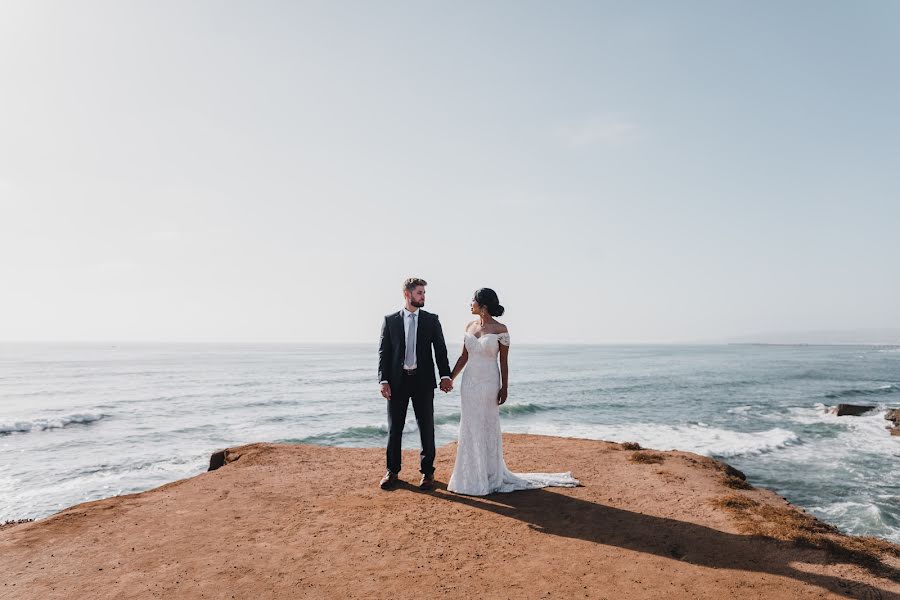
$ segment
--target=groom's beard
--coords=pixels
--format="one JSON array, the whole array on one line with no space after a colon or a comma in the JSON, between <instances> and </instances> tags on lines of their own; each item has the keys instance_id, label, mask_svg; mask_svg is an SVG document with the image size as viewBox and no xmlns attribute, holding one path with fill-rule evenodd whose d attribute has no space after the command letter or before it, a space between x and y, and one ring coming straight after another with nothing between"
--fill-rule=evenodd
<instances>
[{"instance_id":1,"label":"groom's beard","mask_svg":"<svg viewBox=\"0 0 900 600\"><path fill-rule=\"evenodd\" d=\"M420 308L424 307L425 303L424 301L419 302L411 300L410 303L413 307Z\"/></svg>"}]
</instances>

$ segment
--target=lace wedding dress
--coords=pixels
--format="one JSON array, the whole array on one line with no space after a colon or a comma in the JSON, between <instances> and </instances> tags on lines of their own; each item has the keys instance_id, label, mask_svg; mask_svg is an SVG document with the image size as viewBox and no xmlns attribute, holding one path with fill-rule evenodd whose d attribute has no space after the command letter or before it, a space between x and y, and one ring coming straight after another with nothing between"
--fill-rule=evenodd
<instances>
[{"instance_id":1,"label":"lace wedding dress","mask_svg":"<svg viewBox=\"0 0 900 600\"><path fill-rule=\"evenodd\" d=\"M483 334L479 337L466 333L464 342L468 355L468 361L463 372L460 389L461 397L461 412L457 453L454 469L447 488L451 492L468 495L481 496L493 493L548 487L574 487L580 484L570 473L512 473L507 469L504 459L497 397L501 384L498 357L500 344L510 346L509 333Z\"/></svg>"}]
</instances>

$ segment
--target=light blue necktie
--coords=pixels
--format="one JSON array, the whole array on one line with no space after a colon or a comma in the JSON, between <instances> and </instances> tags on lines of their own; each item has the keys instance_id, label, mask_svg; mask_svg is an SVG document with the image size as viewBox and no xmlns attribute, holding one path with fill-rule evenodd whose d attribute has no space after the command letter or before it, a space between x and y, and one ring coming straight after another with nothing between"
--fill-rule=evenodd
<instances>
[{"instance_id":1,"label":"light blue necktie","mask_svg":"<svg viewBox=\"0 0 900 600\"><path fill-rule=\"evenodd\" d=\"M409 316L410 320L407 336L406 345L406 349L405 366L410 367L416 362L415 358L416 356L415 352L416 332L417 328L416 324L417 322L415 313L411 313Z\"/></svg>"}]
</instances>

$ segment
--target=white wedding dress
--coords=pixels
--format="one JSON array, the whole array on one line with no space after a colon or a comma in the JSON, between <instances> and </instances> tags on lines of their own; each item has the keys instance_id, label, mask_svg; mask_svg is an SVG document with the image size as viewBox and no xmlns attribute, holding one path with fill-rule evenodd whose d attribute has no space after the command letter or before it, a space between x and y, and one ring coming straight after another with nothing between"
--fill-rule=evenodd
<instances>
[{"instance_id":1,"label":"white wedding dress","mask_svg":"<svg viewBox=\"0 0 900 600\"><path fill-rule=\"evenodd\" d=\"M468 355L468 361L463 372L460 389L461 399L461 412L458 445L455 465L447 489L452 492L468 495L481 496L493 493L548 487L575 487L581 484L569 473L512 473L507 469L503 456L503 448L497 399L501 384L498 356L500 344L510 346L509 333L483 334L479 337L466 333L464 342Z\"/></svg>"}]
</instances>

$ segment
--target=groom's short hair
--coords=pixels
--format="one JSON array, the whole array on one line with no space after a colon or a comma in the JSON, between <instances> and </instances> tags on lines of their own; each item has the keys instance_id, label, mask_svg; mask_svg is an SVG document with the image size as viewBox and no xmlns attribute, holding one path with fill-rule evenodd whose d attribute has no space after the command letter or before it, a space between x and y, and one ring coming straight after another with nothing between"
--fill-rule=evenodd
<instances>
[{"instance_id":1,"label":"groom's short hair","mask_svg":"<svg viewBox=\"0 0 900 600\"><path fill-rule=\"evenodd\" d=\"M416 287L421 286L427 286L427 282L424 279L413 277L405 279L403 289L406 291L412 292Z\"/></svg>"}]
</instances>

